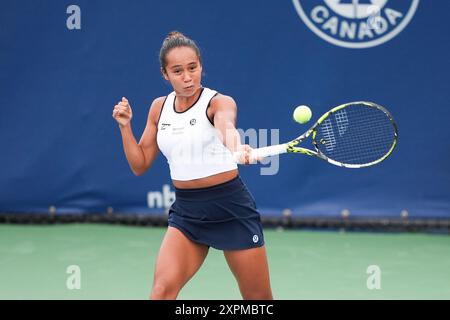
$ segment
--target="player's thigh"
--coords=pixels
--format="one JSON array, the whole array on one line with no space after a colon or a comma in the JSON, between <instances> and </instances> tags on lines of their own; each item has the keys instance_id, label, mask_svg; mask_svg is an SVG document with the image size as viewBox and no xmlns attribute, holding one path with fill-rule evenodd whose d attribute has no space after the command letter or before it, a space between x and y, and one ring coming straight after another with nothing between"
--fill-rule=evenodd
<instances>
[{"instance_id":1,"label":"player's thigh","mask_svg":"<svg viewBox=\"0 0 450 320\"><path fill-rule=\"evenodd\" d=\"M182 287L195 273L200 267L204 261L207 255L209 247L208 246L196 243L187 238L181 231L176 228L169 226L162 242L158 255L155 268L154 281L162 282L168 284Z\"/></svg>"},{"instance_id":2,"label":"player's thigh","mask_svg":"<svg viewBox=\"0 0 450 320\"><path fill-rule=\"evenodd\" d=\"M244 250L224 251L225 258L230 268L238 282L241 291L243 295L255 293L256 292L266 296L271 296L269 270L265 246Z\"/></svg>"}]
</instances>

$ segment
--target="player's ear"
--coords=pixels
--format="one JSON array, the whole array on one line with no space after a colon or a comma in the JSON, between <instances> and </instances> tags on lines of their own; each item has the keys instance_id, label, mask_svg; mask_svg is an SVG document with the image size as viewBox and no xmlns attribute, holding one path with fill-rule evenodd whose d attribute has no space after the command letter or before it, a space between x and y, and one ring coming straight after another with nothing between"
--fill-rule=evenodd
<instances>
[{"instance_id":1,"label":"player's ear","mask_svg":"<svg viewBox=\"0 0 450 320\"><path fill-rule=\"evenodd\" d=\"M200 62L199 66L200 70L200 73L202 77L207 75L206 74L205 72L204 72L202 63Z\"/></svg>"},{"instance_id":2,"label":"player's ear","mask_svg":"<svg viewBox=\"0 0 450 320\"><path fill-rule=\"evenodd\" d=\"M166 71L165 68L160 67L162 68L160 69L163 76L165 80L169 81L169 79Z\"/></svg>"}]
</instances>

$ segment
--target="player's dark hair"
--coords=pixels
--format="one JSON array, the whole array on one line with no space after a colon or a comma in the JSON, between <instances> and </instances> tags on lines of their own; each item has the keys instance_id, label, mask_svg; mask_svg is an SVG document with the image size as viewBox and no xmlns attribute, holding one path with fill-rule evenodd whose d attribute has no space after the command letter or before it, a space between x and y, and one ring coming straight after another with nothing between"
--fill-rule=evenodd
<instances>
[{"instance_id":1,"label":"player's dark hair","mask_svg":"<svg viewBox=\"0 0 450 320\"><path fill-rule=\"evenodd\" d=\"M195 42L180 32L176 31L171 31L167 36L163 42L162 46L160 50L159 58L160 60L161 67L166 73L167 61L167 55L173 48L182 47L189 47L193 49L196 53L201 64L202 62L200 50Z\"/></svg>"}]
</instances>

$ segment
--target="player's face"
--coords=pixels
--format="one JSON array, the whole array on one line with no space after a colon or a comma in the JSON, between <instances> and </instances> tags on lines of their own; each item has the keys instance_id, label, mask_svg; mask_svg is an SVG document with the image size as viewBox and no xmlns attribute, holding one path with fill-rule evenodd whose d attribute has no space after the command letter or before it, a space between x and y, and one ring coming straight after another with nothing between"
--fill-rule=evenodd
<instances>
[{"instance_id":1,"label":"player's face","mask_svg":"<svg viewBox=\"0 0 450 320\"><path fill-rule=\"evenodd\" d=\"M164 78L170 82L178 96L182 96L189 97L195 94L195 93L201 86L201 81L202 67L195 51L189 47L177 47L171 50L170 50L166 57L167 65L165 72L162 70Z\"/></svg>"}]
</instances>

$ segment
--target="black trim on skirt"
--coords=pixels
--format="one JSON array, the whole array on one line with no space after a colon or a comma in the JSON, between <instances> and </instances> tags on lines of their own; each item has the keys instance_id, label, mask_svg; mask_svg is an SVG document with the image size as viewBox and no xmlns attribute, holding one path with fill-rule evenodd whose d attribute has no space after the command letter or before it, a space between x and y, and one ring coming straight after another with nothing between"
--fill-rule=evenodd
<instances>
[{"instance_id":1,"label":"black trim on skirt","mask_svg":"<svg viewBox=\"0 0 450 320\"><path fill-rule=\"evenodd\" d=\"M175 189L176 200L170 208L168 221L169 225L178 229L187 237L194 242L202 244L221 250L240 250L264 246L264 236L260 216L254 198L248 190L241 178L237 177L225 183L205 188L191 189Z\"/></svg>"}]
</instances>

